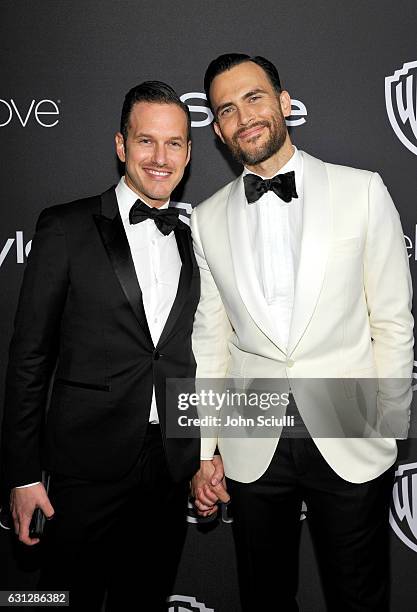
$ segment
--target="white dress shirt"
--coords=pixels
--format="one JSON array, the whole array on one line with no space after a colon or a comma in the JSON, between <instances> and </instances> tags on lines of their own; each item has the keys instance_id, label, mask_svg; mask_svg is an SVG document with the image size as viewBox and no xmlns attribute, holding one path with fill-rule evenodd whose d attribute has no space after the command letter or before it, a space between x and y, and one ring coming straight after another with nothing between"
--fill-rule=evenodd
<instances>
[{"instance_id":1,"label":"white dress shirt","mask_svg":"<svg viewBox=\"0 0 417 612\"><path fill-rule=\"evenodd\" d=\"M284 202L272 191L268 191L257 201L247 205L248 227L256 273L273 322L280 345L283 349L287 348L291 320L294 300L295 284L300 252L302 229L303 197L303 163L302 156L294 146L294 154L286 164L279 170L278 174L294 171L298 198L294 198L288 203ZM245 168L242 176L252 172ZM273 177L260 177L264 179Z\"/></svg>"},{"instance_id":2,"label":"white dress shirt","mask_svg":"<svg viewBox=\"0 0 417 612\"><path fill-rule=\"evenodd\" d=\"M294 300L295 282L299 260L302 230L303 196L303 158L295 146L294 153L288 162L279 170L278 174L294 171L298 198L293 198L290 203L285 203L272 191L268 191L257 201L246 205L248 224L249 236L256 273L264 297L281 346L285 351L287 347ZM201 460L211 460L213 455L202 453ZM254 173L245 168L242 175ZM273 177L260 177L264 179Z\"/></svg>"},{"instance_id":3,"label":"white dress shirt","mask_svg":"<svg viewBox=\"0 0 417 612\"><path fill-rule=\"evenodd\" d=\"M129 211L138 198L137 194L128 187L123 176L115 189L119 210L131 252L134 265L139 284L141 288L144 308L150 333L154 344L156 346L171 309L177 292L182 262L178 251L174 231L165 237L157 228L154 221L148 219L132 226L129 221ZM153 391L149 422L154 423L159 423L155 395L155 387ZM23 488L40 483L36 482L16 487ZM159 208L168 208L170 202L168 201Z\"/></svg>"},{"instance_id":4,"label":"white dress shirt","mask_svg":"<svg viewBox=\"0 0 417 612\"><path fill-rule=\"evenodd\" d=\"M132 226L129 221L129 211L138 198L137 194L128 187L122 176L115 190L121 217L128 241L138 281L141 288L144 308L150 333L155 347L156 346L174 302L177 291L182 262L178 250L174 231L167 236L161 233L152 219L148 219ZM156 405L154 388L149 421L153 423L159 423ZM159 208L168 208L169 200Z\"/></svg>"}]
</instances>

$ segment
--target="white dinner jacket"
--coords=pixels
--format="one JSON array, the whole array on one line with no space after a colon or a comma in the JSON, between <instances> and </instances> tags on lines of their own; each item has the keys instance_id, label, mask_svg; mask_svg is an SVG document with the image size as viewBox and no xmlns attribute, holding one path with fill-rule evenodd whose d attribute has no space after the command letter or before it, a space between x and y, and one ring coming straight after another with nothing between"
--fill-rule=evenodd
<instances>
[{"instance_id":1,"label":"white dinner jacket","mask_svg":"<svg viewBox=\"0 0 417 612\"><path fill-rule=\"evenodd\" d=\"M308 428L319 418L333 419L356 418L358 407L354 379L375 378L374 401L378 416L396 433L391 437L314 437L314 441L325 459L336 473L350 482L365 482L378 476L394 463L397 453L395 437L406 437L409 420L413 355L413 321L411 313L411 283L407 253L399 215L378 173L325 163L301 151L304 161L304 201L302 238L288 348L280 346L255 270L248 234L245 196L242 175L193 209L191 222L195 251L201 277L201 299L196 313L193 336L193 349L197 364L197 378L222 378L227 376L245 379L262 378L286 380L291 387L299 410ZM250 482L259 478L267 469L279 440L280 429L276 428L274 435L264 438L202 438L202 456L212 453L217 443L223 459L226 475L241 482ZM327 388L322 394L306 392L301 379L340 379L336 401Z\"/></svg>"}]
</instances>

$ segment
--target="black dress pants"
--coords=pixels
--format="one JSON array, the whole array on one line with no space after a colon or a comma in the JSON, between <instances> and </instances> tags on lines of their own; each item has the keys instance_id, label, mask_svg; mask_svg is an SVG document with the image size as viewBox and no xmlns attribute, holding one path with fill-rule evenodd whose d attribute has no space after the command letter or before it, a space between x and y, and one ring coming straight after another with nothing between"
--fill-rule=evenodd
<instances>
[{"instance_id":1,"label":"black dress pants","mask_svg":"<svg viewBox=\"0 0 417 612\"><path fill-rule=\"evenodd\" d=\"M54 519L48 522L43 539L43 564L38 589L70 590L70 609L97 612L101 610L106 590L106 612L143 610L159 612L167 609L166 598L171 594L185 537L189 482L173 483L167 468L159 425L149 425L144 445L137 463L130 473L117 482L93 482L52 473L50 484L50 498L56 512Z\"/></svg>"},{"instance_id":2,"label":"black dress pants","mask_svg":"<svg viewBox=\"0 0 417 612\"><path fill-rule=\"evenodd\" d=\"M389 580L389 507L394 477L393 467L372 481L360 484L353 484L342 479L328 466L311 438L287 438L280 439L274 456L266 472L254 483L241 483L228 478L227 485L232 499L234 519L234 532L242 605L243 611L294 612L299 610L296 600L298 581L298 557L302 500L307 503L307 517L317 556L328 612L387 612L389 608L388 584Z\"/></svg>"}]
</instances>

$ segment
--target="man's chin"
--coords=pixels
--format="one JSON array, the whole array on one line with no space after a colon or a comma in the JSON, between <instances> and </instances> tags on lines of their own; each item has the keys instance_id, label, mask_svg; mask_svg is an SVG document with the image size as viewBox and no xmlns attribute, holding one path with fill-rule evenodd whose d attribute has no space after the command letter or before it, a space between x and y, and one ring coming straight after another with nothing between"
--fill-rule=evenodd
<instances>
[{"instance_id":1,"label":"man's chin","mask_svg":"<svg viewBox=\"0 0 417 612\"><path fill-rule=\"evenodd\" d=\"M145 195L147 199L152 206L156 206L158 207L162 205L170 199L171 193L172 192L166 192L162 193L158 192L157 193L153 192L149 192L145 194Z\"/></svg>"},{"instance_id":2,"label":"man's chin","mask_svg":"<svg viewBox=\"0 0 417 612\"><path fill-rule=\"evenodd\" d=\"M263 162L271 156L265 151L253 150L255 151L246 151L241 153L239 160L243 165L249 165L253 166Z\"/></svg>"}]
</instances>

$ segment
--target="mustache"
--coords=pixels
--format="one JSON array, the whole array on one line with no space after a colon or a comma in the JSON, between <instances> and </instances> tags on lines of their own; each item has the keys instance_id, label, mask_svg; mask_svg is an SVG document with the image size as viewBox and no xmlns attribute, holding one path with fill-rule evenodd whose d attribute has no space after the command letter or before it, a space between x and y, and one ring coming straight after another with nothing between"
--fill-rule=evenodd
<instances>
[{"instance_id":1,"label":"mustache","mask_svg":"<svg viewBox=\"0 0 417 612\"><path fill-rule=\"evenodd\" d=\"M252 124L248 126L244 127L241 128L236 131L233 137L233 140L237 140L240 136L242 134L250 129L252 129L258 127L270 127L270 125L269 121L263 120L265 121L259 121Z\"/></svg>"}]
</instances>

